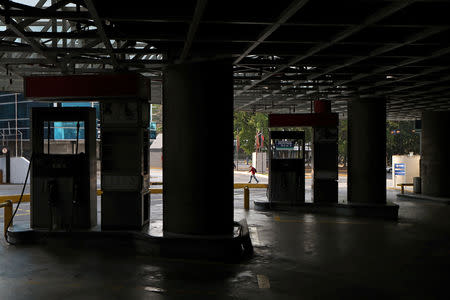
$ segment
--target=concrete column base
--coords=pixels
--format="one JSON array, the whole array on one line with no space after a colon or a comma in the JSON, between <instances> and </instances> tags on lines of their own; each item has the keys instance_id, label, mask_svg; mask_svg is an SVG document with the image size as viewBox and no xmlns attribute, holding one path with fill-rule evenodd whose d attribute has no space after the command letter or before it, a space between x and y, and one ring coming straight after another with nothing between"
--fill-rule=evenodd
<instances>
[{"instance_id":1,"label":"concrete column base","mask_svg":"<svg viewBox=\"0 0 450 300\"><path fill-rule=\"evenodd\" d=\"M177 258L202 259L224 261L236 261L253 255L253 248L249 233L248 226L245 220L234 223L235 234L233 236L220 238L216 237L210 238L203 237L189 238L156 237L142 231L102 231L97 227L90 230L69 232L65 231L52 231L31 229L28 224L16 224L8 229L8 241L13 244L18 246L28 244L40 244L43 242L61 243L65 245L70 243L74 243L90 248L99 249L99 251L108 251L112 248L116 249L118 248L127 253L153 256Z\"/></svg>"},{"instance_id":2,"label":"concrete column base","mask_svg":"<svg viewBox=\"0 0 450 300\"><path fill-rule=\"evenodd\" d=\"M397 194L397 199L400 200L409 200L424 201L428 201L445 204L450 205L450 198L448 197L436 197L420 194Z\"/></svg>"},{"instance_id":3,"label":"concrete column base","mask_svg":"<svg viewBox=\"0 0 450 300\"><path fill-rule=\"evenodd\" d=\"M369 203L349 203L345 204L341 203L300 203L294 206L288 205L284 203L263 201L254 201L255 210L262 211L294 211L308 213L314 213L331 215L336 216L367 217L394 220L398 220L398 213L399 205L389 202L385 204Z\"/></svg>"}]
</instances>

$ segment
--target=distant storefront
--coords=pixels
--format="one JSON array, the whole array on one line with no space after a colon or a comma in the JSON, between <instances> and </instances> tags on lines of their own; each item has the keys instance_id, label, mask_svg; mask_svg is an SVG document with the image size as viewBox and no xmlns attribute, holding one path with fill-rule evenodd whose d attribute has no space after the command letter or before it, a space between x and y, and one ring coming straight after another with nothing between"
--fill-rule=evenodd
<instances>
[{"instance_id":1,"label":"distant storefront","mask_svg":"<svg viewBox=\"0 0 450 300\"><path fill-rule=\"evenodd\" d=\"M28 140L30 136L30 123L31 107L49 107L53 106L53 103L45 102L36 102L24 99L22 94L4 93L0 95L0 138L3 143L8 140L15 140L17 130L18 139Z\"/></svg>"}]
</instances>

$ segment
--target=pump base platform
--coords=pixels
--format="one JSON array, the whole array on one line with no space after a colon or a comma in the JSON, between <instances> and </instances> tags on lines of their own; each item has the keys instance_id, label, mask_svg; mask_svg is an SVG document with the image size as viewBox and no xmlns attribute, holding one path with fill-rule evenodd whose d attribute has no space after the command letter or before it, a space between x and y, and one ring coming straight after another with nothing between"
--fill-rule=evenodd
<instances>
[{"instance_id":1,"label":"pump base platform","mask_svg":"<svg viewBox=\"0 0 450 300\"><path fill-rule=\"evenodd\" d=\"M308 213L321 213L330 215L341 216L370 217L394 220L398 220L398 212L399 206L389 202L385 204L347 203L349 204L337 203L301 203L294 205L280 202L258 201L254 201L255 210L263 211L274 210L284 211L289 210Z\"/></svg>"},{"instance_id":2,"label":"pump base platform","mask_svg":"<svg viewBox=\"0 0 450 300\"><path fill-rule=\"evenodd\" d=\"M160 237L152 236L144 232L136 231L101 231L98 227L91 230L80 231L59 231L37 230L30 228L28 224L17 224L9 228L7 233L9 242L16 245L31 244L54 243L60 242L67 246L74 245L103 249L106 251L109 249L124 249L125 252L133 251L137 254L163 257L234 261L246 258L253 254L253 247L251 241L247 224L245 219L235 223L234 236L229 238L223 237L218 238L196 237L185 238L175 237Z\"/></svg>"},{"instance_id":3,"label":"pump base platform","mask_svg":"<svg viewBox=\"0 0 450 300\"><path fill-rule=\"evenodd\" d=\"M397 199L402 200L408 200L425 201L429 201L433 202L446 204L450 205L450 198L440 197L429 196L421 194L407 193L403 193L405 194L397 194Z\"/></svg>"}]
</instances>

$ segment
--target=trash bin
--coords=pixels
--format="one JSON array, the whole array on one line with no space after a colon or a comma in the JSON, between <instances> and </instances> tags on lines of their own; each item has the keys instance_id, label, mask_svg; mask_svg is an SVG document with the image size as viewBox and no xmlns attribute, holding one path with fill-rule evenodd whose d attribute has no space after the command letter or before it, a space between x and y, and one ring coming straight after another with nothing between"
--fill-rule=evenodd
<instances>
[{"instance_id":1,"label":"trash bin","mask_svg":"<svg viewBox=\"0 0 450 300\"><path fill-rule=\"evenodd\" d=\"M421 192L421 178L419 177L413 177L413 192L417 194L420 194Z\"/></svg>"}]
</instances>

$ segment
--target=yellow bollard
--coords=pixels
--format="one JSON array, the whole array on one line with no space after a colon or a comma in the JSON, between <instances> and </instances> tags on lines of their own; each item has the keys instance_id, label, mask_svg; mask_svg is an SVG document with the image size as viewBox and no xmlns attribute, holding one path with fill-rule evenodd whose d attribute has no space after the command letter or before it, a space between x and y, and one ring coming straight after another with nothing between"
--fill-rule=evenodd
<instances>
[{"instance_id":1,"label":"yellow bollard","mask_svg":"<svg viewBox=\"0 0 450 300\"><path fill-rule=\"evenodd\" d=\"M12 217L12 210L13 208L12 201L7 199L6 204L4 207L4 233L5 235L7 231L7 227ZM12 220L11 223L10 225L12 225Z\"/></svg>"},{"instance_id":2,"label":"yellow bollard","mask_svg":"<svg viewBox=\"0 0 450 300\"><path fill-rule=\"evenodd\" d=\"M244 208L245 210L249 210L249 190L248 186L245 186L244 189Z\"/></svg>"}]
</instances>

